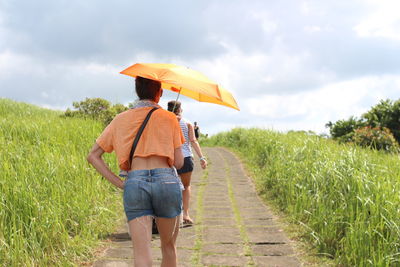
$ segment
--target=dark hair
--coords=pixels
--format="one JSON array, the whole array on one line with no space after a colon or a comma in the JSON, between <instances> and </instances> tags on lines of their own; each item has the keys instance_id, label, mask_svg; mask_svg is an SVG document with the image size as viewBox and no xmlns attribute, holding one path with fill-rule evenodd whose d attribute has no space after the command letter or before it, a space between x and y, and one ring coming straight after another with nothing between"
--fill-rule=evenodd
<instances>
[{"instance_id":1,"label":"dark hair","mask_svg":"<svg viewBox=\"0 0 400 267\"><path fill-rule=\"evenodd\" d=\"M172 100L168 102L168 111L170 111L176 114L178 114L178 112L181 107L181 102Z\"/></svg>"},{"instance_id":2,"label":"dark hair","mask_svg":"<svg viewBox=\"0 0 400 267\"><path fill-rule=\"evenodd\" d=\"M145 78L138 76L135 81L135 85L136 93L138 96L140 100L146 99L155 100L155 97L159 90L161 90L161 83L158 81L153 80Z\"/></svg>"}]
</instances>

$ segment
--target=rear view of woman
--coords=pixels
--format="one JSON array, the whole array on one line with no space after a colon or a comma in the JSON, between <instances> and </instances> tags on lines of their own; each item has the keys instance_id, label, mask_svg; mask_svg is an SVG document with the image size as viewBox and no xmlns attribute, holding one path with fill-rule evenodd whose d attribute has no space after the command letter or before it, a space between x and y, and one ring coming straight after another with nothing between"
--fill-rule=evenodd
<instances>
[{"instance_id":1,"label":"rear view of woman","mask_svg":"<svg viewBox=\"0 0 400 267\"><path fill-rule=\"evenodd\" d=\"M185 142L182 147L182 150L184 158L184 164L182 168L178 169L178 173L184 186L183 197L183 224L192 225L193 221L189 214L189 207L191 191L191 178L194 166L193 159L193 154L191 148L192 146L200 159L200 164L203 169L205 169L207 165L206 159L203 155L199 144L195 136L194 128L192 124L188 121L182 117L183 110L179 101L168 101L168 110L175 113L180 123L181 128L185 138Z\"/></svg>"},{"instance_id":2,"label":"rear view of woman","mask_svg":"<svg viewBox=\"0 0 400 267\"><path fill-rule=\"evenodd\" d=\"M179 216L182 210L182 195L179 180L174 167L179 169L184 164L181 149L184 139L179 124L174 115L160 107L158 103L162 95L162 91L160 82L143 78L137 77L135 82L136 92L139 99L133 108L118 115L114 119L105 129L93 146L88 156L88 160L96 169L99 173L116 186L124 190L124 208L127 218L133 243L134 257L135 266L152 266L151 246L152 218L156 217L157 226L160 234L162 255L162 261L161 266L177 266L176 241L179 229ZM128 171L128 177L125 182L110 170L102 158L104 152L110 153L115 150L120 169ZM151 116L139 140L132 158L130 156L133 141L146 116L153 108L157 108Z\"/></svg>"}]
</instances>

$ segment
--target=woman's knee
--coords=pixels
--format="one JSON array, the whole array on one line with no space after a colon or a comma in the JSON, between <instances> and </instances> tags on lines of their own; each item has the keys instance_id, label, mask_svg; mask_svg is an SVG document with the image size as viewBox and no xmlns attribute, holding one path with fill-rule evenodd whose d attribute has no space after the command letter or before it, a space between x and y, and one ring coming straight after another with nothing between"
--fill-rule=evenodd
<instances>
[{"instance_id":1,"label":"woman's knee","mask_svg":"<svg viewBox=\"0 0 400 267\"><path fill-rule=\"evenodd\" d=\"M171 253L175 253L176 251L176 245L174 241L172 240L167 241L169 242L161 242L161 248L164 252Z\"/></svg>"}]
</instances>

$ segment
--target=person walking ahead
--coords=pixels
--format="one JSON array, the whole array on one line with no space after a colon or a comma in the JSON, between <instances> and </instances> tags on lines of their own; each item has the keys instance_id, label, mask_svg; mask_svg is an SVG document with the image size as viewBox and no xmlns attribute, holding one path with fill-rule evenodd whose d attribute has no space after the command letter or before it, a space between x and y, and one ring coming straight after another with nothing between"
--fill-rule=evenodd
<instances>
[{"instance_id":1,"label":"person walking ahead","mask_svg":"<svg viewBox=\"0 0 400 267\"><path fill-rule=\"evenodd\" d=\"M192 146L200 159L201 168L205 169L207 165L206 159L203 155L199 144L195 136L194 132L194 128L192 124L181 116L183 112L180 101L168 101L168 110L175 113L180 123L180 126L185 137L185 142L182 147L182 150L184 158L184 164L182 168L178 169L178 173L184 186L183 197L183 224L193 224L193 220L191 218L189 214L189 206L191 190L190 182L194 166L193 159L193 154L191 148Z\"/></svg>"},{"instance_id":2,"label":"person walking ahead","mask_svg":"<svg viewBox=\"0 0 400 267\"><path fill-rule=\"evenodd\" d=\"M176 241L179 229L179 216L182 211L182 195L179 178L174 167L179 168L183 165L183 158L181 147L185 140L175 116L158 105L162 92L160 82L147 79L137 76L135 83L137 96L139 100L132 109L119 114L114 119L105 129L91 149L87 158L97 171L113 184L124 190L124 207L130 230L133 243L134 259L135 266L152 266L151 248L152 228L152 218L155 217L160 235L162 255L162 261L161 266L177 266ZM110 153L115 150L120 169L128 171L128 177L125 182L110 170L102 158L104 152ZM156 108L142 134L132 158L129 157L133 141L146 116L152 108Z\"/></svg>"},{"instance_id":3,"label":"person walking ahead","mask_svg":"<svg viewBox=\"0 0 400 267\"><path fill-rule=\"evenodd\" d=\"M194 131L196 139L198 140L200 136L200 128L197 123L198 122L194 122Z\"/></svg>"}]
</instances>

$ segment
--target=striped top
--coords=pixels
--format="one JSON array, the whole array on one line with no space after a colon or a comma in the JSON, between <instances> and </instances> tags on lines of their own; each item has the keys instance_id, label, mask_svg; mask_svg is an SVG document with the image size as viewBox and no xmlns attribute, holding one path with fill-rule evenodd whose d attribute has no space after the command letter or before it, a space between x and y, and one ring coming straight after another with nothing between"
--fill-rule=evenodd
<instances>
[{"instance_id":1,"label":"striped top","mask_svg":"<svg viewBox=\"0 0 400 267\"><path fill-rule=\"evenodd\" d=\"M182 145L182 149L183 157L193 157L189 135L188 123L190 123L189 121L183 118L182 117L179 123L183 134L183 135L185 139L185 143Z\"/></svg>"}]
</instances>

